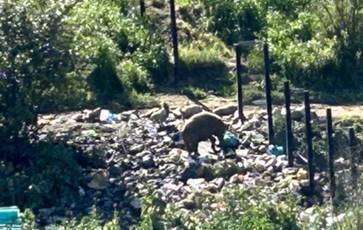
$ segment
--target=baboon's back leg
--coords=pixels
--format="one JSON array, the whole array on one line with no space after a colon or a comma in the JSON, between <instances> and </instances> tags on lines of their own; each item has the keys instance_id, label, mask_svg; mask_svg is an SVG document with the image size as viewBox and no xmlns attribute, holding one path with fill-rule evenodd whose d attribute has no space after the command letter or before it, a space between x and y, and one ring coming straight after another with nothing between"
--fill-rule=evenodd
<instances>
[{"instance_id":1,"label":"baboon's back leg","mask_svg":"<svg viewBox=\"0 0 363 230\"><path fill-rule=\"evenodd\" d=\"M212 145L212 149L216 154L218 152L216 148L216 138L213 136L212 136L208 139L210 139Z\"/></svg>"}]
</instances>

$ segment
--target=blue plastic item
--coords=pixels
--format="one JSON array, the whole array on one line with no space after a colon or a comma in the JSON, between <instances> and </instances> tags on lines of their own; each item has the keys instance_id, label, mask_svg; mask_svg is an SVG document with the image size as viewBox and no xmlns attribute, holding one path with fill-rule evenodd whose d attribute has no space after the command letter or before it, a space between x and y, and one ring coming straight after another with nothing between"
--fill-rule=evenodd
<instances>
[{"instance_id":1,"label":"blue plastic item","mask_svg":"<svg viewBox=\"0 0 363 230\"><path fill-rule=\"evenodd\" d=\"M16 230L21 229L21 225L20 212L19 208L15 206L11 206L13 207L0 207L0 229L5 229Z\"/></svg>"},{"instance_id":2,"label":"blue plastic item","mask_svg":"<svg viewBox=\"0 0 363 230\"><path fill-rule=\"evenodd\" d=\"M268 147L268 151L267 151L268 153L276 156L283 155L284 153L284 148L282 146L270 145Z\"/></svg>"},{"instance_id":3,"label":"blue plastic item","mask_svg":"<svg viewBox=\"0 0 363 230\"><path fill-rule=\"evenodd\" d=\"M233 149L238 147L240 143L239 139L238 138L234 133L228 131L226 132L225 133L223 138L223 142L222 144L223 148L231 148Z\"/></svg>"}]
</instances>

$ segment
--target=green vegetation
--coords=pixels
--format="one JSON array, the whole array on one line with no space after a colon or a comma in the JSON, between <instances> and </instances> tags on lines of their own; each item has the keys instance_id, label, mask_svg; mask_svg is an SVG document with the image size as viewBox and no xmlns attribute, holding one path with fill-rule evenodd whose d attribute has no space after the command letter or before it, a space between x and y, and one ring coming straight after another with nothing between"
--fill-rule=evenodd
<instances>
[{"instance_id":1,"label":"green vegetation","mask_svg":"<svg viewBox=\"0 0 363 230\"><path fill-rule=\"evenodd\" d=\"M51 143L40 143L36 145L24 145L21 154L14 155L14 150L2 149L2 159L0 163L0 206L8 206L15 203L21 205L21 208L29 208L50 207L64 203L74 202L78 197L78 187L82 181L79 163L77 161L76 153L71 149L63 145L55 145Z\"/></svg>"},{"instance_id":2,"label":"green vegetation","mask_svg":"<svg viewBox=\"0 0 363 230\"><path fill-rule=\"evenodd\" d=\"M244 189L237 187L225 189L222 194L215 196L211 194L200 194L194 197L196 204L196 209L193 216L181 207L174 207L172 203L165 206L160 205L159 199L155 196L149 197L145 199L140 229L168 229L172 228L193 229L222 229L220 228L234 229L297 229L297 222L296 215L297 211L295 201L286 194L285 200L281 201L275 199L272 195L273 191L256 188ZM210 208L211 205L218 208Z\"/></svg>"},{"instance_id":3,"label":"green vegetation","mask_svg":"<svg viewBox=\"0 0 363 230\"><path fill-rule=\"evenodd\" d=\"M311 207L302 214L298 204L299 200L290 193L280 194L282 198L278 198L273 189L254 187L246 189L236 186L223 190L222 194L218 195L208 194L200 194L194 198L197 205L192 214L181 207L176 207L172 204L165 205L157 195L145 198L141 222L138 229L168 229L172 228L189 229L296 229L322 229L326 227L336 229L356 229L359 223L359 219L362 214L361 206L355 204L348 206L339 208L335 218L331 218L331 206L329 205Z\"/></svg>"}]
</instances>

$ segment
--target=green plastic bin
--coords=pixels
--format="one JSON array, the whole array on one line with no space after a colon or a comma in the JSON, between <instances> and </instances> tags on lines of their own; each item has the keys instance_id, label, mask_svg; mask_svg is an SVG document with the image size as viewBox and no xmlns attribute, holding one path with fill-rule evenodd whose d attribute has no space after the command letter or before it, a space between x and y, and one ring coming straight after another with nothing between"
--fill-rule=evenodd
<instances>
[{"instance_id":1,"label":"green plastic bin","mask_svg":"<svg viewBox=\"0 0 363 230\"><path fill-rule=\"evenodd\" d=\"M21 230L21 224L20 211L18 207L14 206L10 207L0 207L0 230Z\"/></svg>"}]
</instances>

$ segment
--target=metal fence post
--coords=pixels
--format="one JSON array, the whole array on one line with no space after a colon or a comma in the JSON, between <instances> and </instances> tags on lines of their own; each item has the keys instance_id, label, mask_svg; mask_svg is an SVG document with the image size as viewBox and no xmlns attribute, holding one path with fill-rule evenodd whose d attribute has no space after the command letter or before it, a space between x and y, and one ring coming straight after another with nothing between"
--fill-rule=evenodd
<instances>
[{"instance_id":1,"label":"metal fence post","mask_svg":"<svg viewBox=\"0 0 363 230\"><path fill-rule=\"evenodd\" d=\"M270 71L270 64L269 53L268 44L266 43L265 42L263 50L264 52L264 59L265 67L264 65L265 73L265 88L266 100L268 119L268 131L269 143L272 144L274 135L273 127L272 108L271 88Z\"/></svg>"},{"instance_id":2,"label":"metal fence post","mask_svg":"<svg viewBox=\"0 0 363 230\"><path fill-rule=\"evenodd\" d=\"M305 90L304 94L305 114L306 135L306 139L308 160L309 182L309 188L311 193L315 192L314 191L314 178L315 172L313 158L312 138L311 116L310 107L310 103L309 92Z\"/></svg>"},{"instance_id":3,"label":"metal fence post","mask_svg":"<svg viewBox=\"0 0 363 230\"><path fill-rule=\"evenodd\" d=\"M171 32L173 48L174 67L174 74L173 72L174 77L174 81L176 82L180 80L179 77L178 73L179 65L179 57L178 42L178 38L176 21L175 2L175 0L169 0L170 8L171 27Z\"/></svg>"},{"instance_id":4,"label":"metal fence post","mask_svg":"<svg viewBox=\"0 0 363 230\"><path fill-rule=\"evenodd\" d=\"M293 163L294 159L292 150L293 144L292 124L291 117L291 110L290 106L291 104L291 100L290 91L289 82L285 82L284 85L285 105L286 112L285 119L286 125L285 129L286 139L286 151L288 158L288 163L289 167L293 167Z\"/></svg>"},{"instance_id":5,"label":"metal fence post","mask_svg":"<svg viewBox=\"0 0 363 230\"><path fill-rule=\"evenodd\" d=\"M144 0L140 0L140 13L141 17L144 17L146 9L145 6L145 1Z\"/></svg>"},{"instance_id":6,"label":"metal fence post","mask_svg":"<svg viewBox=\"0 0 363 230\"><path fill-rule=\"evenodd\" d=\"M241 49L240 45L237 44L235 47L236 51L236 63L237 81L237 89L238 107L238 111L239 119L243 122L245 119L243 112L243 104L242 79L242 74L241 55Z\"/></svg>"},{"instance_id":7,"label":"metal fence post","mask_svg":"<svg viewBox=\"0 0 363 230\"><path fill-rule=\"evenodd\" d=\"M355 152L356 154L357 141L355 136L355 132L353 128L350 128L349 131L349 137L350 155L351 174L352 180L352 186L354 190L357 188L357 170Z\"/></svg>"},{"instance_id":8,"label":"metal fence post","mask_svg":"<svg viewBox=\"0 0 363 230\"><path fill-rule=\"evenodd\" d=\"M335 178L334 159L334 146L333 133L332 120L332 116L331 109L327 109L326 112L326 127L327 137L328 157L329 174L330 182L330 194L333 206L335 206L335 197L336 185Z\"/></svg>"}]
</instances>

